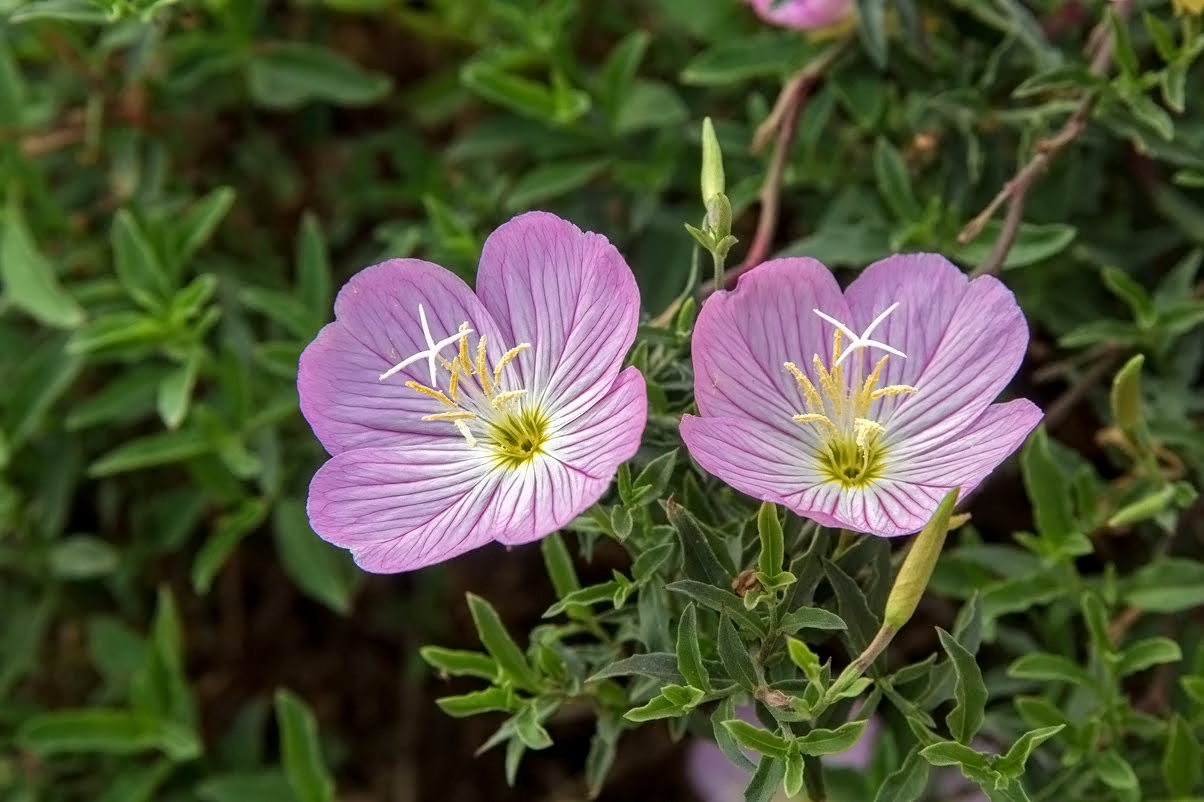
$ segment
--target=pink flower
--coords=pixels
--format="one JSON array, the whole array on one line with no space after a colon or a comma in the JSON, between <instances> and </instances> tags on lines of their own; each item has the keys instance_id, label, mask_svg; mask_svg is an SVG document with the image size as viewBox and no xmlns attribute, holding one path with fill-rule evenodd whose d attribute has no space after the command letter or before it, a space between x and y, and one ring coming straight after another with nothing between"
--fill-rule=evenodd
<instances>
[{"instance_id":1,"label":"pink flower","mask_svg":"<svg viewBox=\"0 0 1204 802\"><path fill-rule=\"evenodd\" d=\"M764 21L781 27L804 30L826 27L840 22L853 13L854 5L852 0L747 0L755 11Z\"/></svg>"},{"instance_id":2,"label":"pink flower","mask_svg":"<svg viewBox=\"0 0 1204 802\"><path fill-rule=\"evenodd\" d=\"M319 469L310 486L307 509L313 529L326 540L350 550L361 569L381 573L407 571L442 561L494 540L511 545L539 539L563 526L604 494L620 464L636 452L646 420L646 393L642 374L621 365L636 333L639 299L634 276L616 249L605 239L550 214L533 211L499 226L484 245L474 293L460 278L434 264L414 259L391 260L362 270L342 288L335 303L336 321L326 326L301 355L298 378L302 412L332 458Z\"/></svg>"},{"instance_id":3,"label":"pink flower","mask_svg":"<svg viewBox=\"0 0 1204 802\"><path fill-rule=\"evenodd\" d=\"M1028 342L1027 325L1012 293L993 276L969 280L956 266L937 254L895 255L869 266L843 293L830 271L815 259L792 258L769 261L742 277L735 290L716 293L702 306L693 338L695 394L701 417L683 416L681 432L693 458L706 470L747 495L784 505L822 525L887 536L917 532L927 522L946 493L956 486L966 495L1021 444L1043 414L1027 399L992 404L1018 369Z\"/></svg>"}]
</instances>

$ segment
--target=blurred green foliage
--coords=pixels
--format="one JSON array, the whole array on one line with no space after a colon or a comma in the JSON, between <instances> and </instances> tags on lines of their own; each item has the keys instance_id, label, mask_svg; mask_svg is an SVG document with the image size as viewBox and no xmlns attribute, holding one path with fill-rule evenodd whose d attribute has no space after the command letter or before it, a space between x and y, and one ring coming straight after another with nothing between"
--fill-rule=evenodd
<instances>
[{"instance_id":1,"label":"blurred green foliage","mask_svg":"<svg viewBox=\"0 0 1204 802\"><path fill-rule=\"evenodd\" d=\"M587 552L603 537L622 541L635 563L600 585L581 585L572 553L558 535L541 546L558 600L543 626L516 641L485 598L467 602L488 654L428 647L423 656L444 672L482 678L489 688L440 701L453 716L500 710L510 780L524 752L550 746L548 723L562 704L588 697L599 722L582 775L601 789L621 734L637 722L668 717L677 736L713 712L713 734L738 763L741 745L766 754L753 791L815 782L814 756L851 744L841 716L807 732L734 724L731 689L800 693L798 671L818 688L831 681L830 654L854 656L876 629L892 573L890 543L868 537L845 551L791 519L766 559L752 504L701 480L677 454L676 415L689 404L688 348L695 247L682 224L699 222L700 120L715 120L741 259L753 237L773 148L749 148L784 83L821 58L781 174L782 212L771 254L815 256L834 268L856 268L897 250L939 250L971 270L985 262L1010 223L993 215L968 243L957 235L1036 153L1051 154L1027 187L1014 241L998 261L1035 331L1025 386L1058 414L1019 458L1032 516L987 515L964 527L938 567L931 590L950 609L924 657L892 661L873 692L900 711L887 750L846 799L916 799L929 765L958 765L999 799L1190 799L1203 792L1199 755L1204 729L1204 529L1194 497L1204 463L1200 265L1204 255L1204 107L1199 103L1201 20L1172 16L1169 2L861 2L855 38L832 42L765 27L737 0L428 0L0 0L0 686L0 796L20 802L177 800L329 802L351 756L294 691L247 702L220 732L207 720L195 667L201 644L190 627L237 556L261 541L296 589L340 615L350 615L365 578L307 527L305 486L324 455L297 412L297 355L330 317L334 291L350 272L387 256L422 256L470 278L486 233L515 212L544 207L613 239L638 274L648 324L631 358L650 379L650 422L644 450L611 499L573 527ZM754 565L768 592L750 607L726 587ZM440 616L387 622L387 629L439 640ZM1088 35L1100 19L1113 56L1092 72ZM421 590L388 585L394 604ZM1081 127L1055 141L1076 113Z\"/></svg>"}]
</instances>

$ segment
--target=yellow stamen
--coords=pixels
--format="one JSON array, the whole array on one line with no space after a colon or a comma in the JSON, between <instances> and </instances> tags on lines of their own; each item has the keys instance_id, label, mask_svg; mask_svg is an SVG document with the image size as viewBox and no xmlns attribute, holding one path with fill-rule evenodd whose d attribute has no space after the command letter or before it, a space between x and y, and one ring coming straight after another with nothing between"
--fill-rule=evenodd
<instances>
[{"instance_id":1,"label":"yellow stamen","mask_svg":"<svg viewBox=\"0 0 1204 802\"><path fill-rule=\"evenodd\" d=\"M453 423L457 429L464 437L470 448L475 448L477 444L476 440L469 429L466 423L462 420L454 420Z\"/></svg>"},{"instance_id":2,"label":"yellow stamen","mask_svg":"<svg viewBox=\"0 0 1204 802\"><path fill-rule=\"evenodd\" d=\"M519 354L524 350L530 347L529 343L524 343L512 348L503 355L496 366L494 370L493 380L495 385L500 383L502 369Z\"/></svg>"},{"instance_id":3,"label":"yellow stamen","mask_svg":"<svg viewBox=\"0 0 1204 802\"><path fill-rule=\"evenodd\" d=\"M486 397L492 396L493 392L486 363L486 337L483 335L479 338L477 350L476 372L479 381Z\"/></svg>"},{"instance_id":4,"label":"yellow stamen","mask_svg":"<svg viewBox=\"0 0 1204 802\"><path fill-rule=\"evenodd\" d=\"M448 394L454 403L459 403L458 392L458 387L460 375L459 366L459 361L452 363L448 363L451 376L449 380Z\"/></svg>"},{"instance_id":5,"label":"yellow stamen","mask_svg":"<svg viewBox=\"0 0 1204 802\"><path fill-rule=\"evenodd\" d=\"M500 409L506 404L514 399L526 394L527 390L506 391L498 394L492 397L490 402L493 409Z\"/></svg>"},{"instance_id":6,"label":"yellow stamen","mask_svg":"<svg viewBox=\"0 0 1204 802\"><path fill-rule=\"evenodd\" d=\"M455 407L458 405L441 391L423 385L415 381L411 380L406 382L405 386L413 390L436 400L448 407Z\"/></svg>"},{"instance_id":7,"label":"yellow stamen","mask_svg":"<svg viewBox=\"0 0 1204 802\"><path fill-rule=\"evenodd\" d=\"M468 354L467 337L463 337L460 341L458 356L463 371L466 376L471 376L473 373L473 367ZM462 324L461 331L465 328L466 324Z\"/></svg>"},{"instance_id":8,"label":"yellow stamen","mask_svg":"<svg viewBox=\"0 0 1204 802\"><path fill-rule=\"evenodd\" d=\"M473 419L477 418L475 414L466 410L453 410L447 412L428 415L422 417L421 420L426 421L448 421L452 422Z\"/></svg>"},{"instance_id":9,"label":"yellow stamen","mask_svg":"<svg viewBox=\"0 0 1204 802\"><path fill-rule=\"evenodd\" d=\"M818 423L823 424L833 432L837 431L835 424L825 415L813 413L806 413L793 416L793 421L804 424L809 423Z\"/></svg>"},{"instance_id":10,"label":"yellow stamen","mask_svg":"<svg viewBox=\"0 0 1204 802\"><path fill-rule=\"evenodd\" d=\"M787 370L793 374L803 393L808 408L823 410L824 407L823 402L817 390L807 376L792 362L784 363Z\"/></svg>"},{"instance_id":11,"label":"yellow stamen","mask_svg":"<svg viewBox=\"0 0 1204 802\"><path fill-rule=\"evenodd\" d=\"M878 400L882 398L905 394L915 393L918 392L917 388L909 385L893 385L875 390L871 393L871 400Z\"/></svg>"}]
</instances>

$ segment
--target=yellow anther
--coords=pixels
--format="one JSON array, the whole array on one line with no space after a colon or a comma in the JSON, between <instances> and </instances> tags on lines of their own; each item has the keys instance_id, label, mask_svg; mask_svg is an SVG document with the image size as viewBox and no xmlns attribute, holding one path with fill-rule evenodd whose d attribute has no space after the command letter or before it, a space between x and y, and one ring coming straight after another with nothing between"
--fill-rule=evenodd
<instances>
[{"instance_id":1,"label":"yellow anther","mask_svg":"<svg viewBox=\"0 0 1204 802\"><path fill-rule=\"evenodd\" d=\"M476 367L476 374L486 397L492 396L493 392L486 363L486 338L483 334L478 341Z\"/></svg>"},{"instance_id":2,"label":"yellow anther","mask_svg":"<svg viewBox=\"0 0 1204 802\"><path fill-rule=\"evenodd\" d=\"M509 402L516 398L526 394L527 390L506 391L498 394L492 397L490 402L493 409L500 409Z\"/></svg>"},{"instance_id":3,"label":"yellow anther","mask_svg":"<svg viewBox=\"0 0 1204 802\"><path fill-rule=\"evenodd\" d=\"M453 423L457 429L464 437L470 448L476 448L477 442L464 420L454 420Z\"/></svg>"},{"instance_id":4,"label":"yellow anther","mask_svg":"<svg viewBox=\"0 0 1204 802\"><path fill-rule=\"evenodd\" d=\"M520 353L524 350L530 347L530 343L522 343L509 350L503 355L494 369L493 380L495 385L499 384L501 379L501 373L504 367Z\"/></svg>"},{"instance_id":5,"label":"yellow anther","mask_svg":"<svg viewBox=\"0 0 1204 802\"><path fill-rule=\"evenodd\" d=\"M412 380L406 382L405 386L413 390L436 400L448 407L455 407L458 405L441 391L426 386Z\"/></svg>"},{"instance_id":6,"label":"yellow anther","mask_svg":"<svg viewBox=\"0 0 1204 802\"><path fill-rule=\"evenodd\" d=\"M466 377L473 375L473 367L468 354L467 337L465 337L460 340L458 356L463 371ZM468 324L462 324L461 329L462 329Z\"/></svg>"},{"instance_id":7,"label":"yellow anther","mask_svg":"<svg viewBox=\"0 0 1204 802\"><path fill-rule=\"evenodd\" d=\"M836 376L828 372L819 355L814 355L813 360L813 365L818 376L822 390L832 403L833 410L838 416L844 404L844 388L838 385L837 378L840 374L838 368Z\"/></svg>"},{"instance_id":8,"label":"yellow anther","mask_svg":"<svg viewBox=\"0 0 1204 802\"><path fill-rule=\"evenodd\" d=\"M811 423L816 423L824 425L834 433L837 431L835 424L825 415L813 413L806 413L793 416L793 420L798 423L804 424Z\"/></svg>"},{"instance_id":9,"label":"yellow anther","mask_svg":"<svg viewBox=\"0 0 1204 802\"><path fill-rule=\"evenodd\" d=\"M794 376L802 391L808 408L812 409L823 410L824 406L822 399L814 386L807 376L792 362L787 362L783 365Z\"/></svg>"},{"instance_id":10,"label":"yellow anther","mask_svg":"<svg viewBox=\"0 0 1204 802\"><path fill-rule=\"evenodd\" d=\"M917 388L907 385L893 385L875 390L871 393L871 400L878 400L882 398L905 394L915 393L918 392Z\"/></svg>"},{"instance_id":11,"label":"yellow anther","mask_svg":"<svg viewBox=\"0 0 1204 802\"><path fill-rule=\"evenodd\" d=\"M449 381L448 394L454 403L459 403L458 392L458 387L460 374L459 369L459 360L453 363L449 363L449 370L451 375Z\"/></svg>"},{"instance_id":12,"label":"yellow anther","mask_svg":"<svg viewBox=\"0 0 1204 802\"><path fill-rule=\"evenodd\" d=\"M423 416L420 420L427 421L451 421L451 422L475 419L476 415L470 411L457 409L451 411Z\"/></svg>"}]
</instances>

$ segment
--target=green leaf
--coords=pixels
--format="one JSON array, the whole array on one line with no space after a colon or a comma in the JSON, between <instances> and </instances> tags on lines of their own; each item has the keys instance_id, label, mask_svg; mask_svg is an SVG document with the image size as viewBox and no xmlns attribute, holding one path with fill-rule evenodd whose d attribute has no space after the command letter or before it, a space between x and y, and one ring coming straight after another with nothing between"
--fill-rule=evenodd
<instances>
[{"instance_id":1,"label":"green leaf","mask_svg":"<svg viewBox=\"0 0 1204 802\"><path fill-rule=\"evenodd\" d=\"M10 192L8 207L4 217L3 232L0 236L0 275L5 293L13 304L47 326L69 330L80 326L85 320L84 311L74 299L61 285L55 269L38 248L28 228L15 192Z\"/></svg>"},{"instance_id":2,"label":"green leaf","mask_svg":"<svg viewBox=\"0 0 1204 802\"><path fill-rule=\"evenodd\" d=\"M237 545L263 522L269 510L268 501L262 498L244 499L231 511L219 516L215 525L193 562L191 577L194 590L201 594L207 593L213 580Z\"/></svg>"},{"instance_id":3,"label":"green leaf","mask_svg":"<svg viewBox=\"0 0 1204 802\"><path fill-rule=\"evenodd\" d=\"M717 642L720 659L732 679L745 689L750 691L755 690L759 683L756 667L745 645L736 630L730 617L722 616L720 621Z\"/></svg>"},{"instance_id":4,"label":"green leaf","mask_svg":"<svg viewBox=\"0 0 1204 802\"><path fill-rule=\"evenodd\" d=\"M506 208L513 212L524 211L554 198L563 197L581 189L610 166L611 158L605 157L538 164L523 174L512 188L505 202Z\"/></svg>"},{"instance_id":5,"label":"green leaf","mask_svg":"<svg viewBox=\"0 0 1204 802\"><path fill-rule=\"evenodd\" d=\"M463 66L460 72L461 83L479 96L521 115L557 125L568 124L581 118L590 109L590 97L580 90L568 89L558 93L556 88L509 73L498 67L484 62L469 62Z\"/></svg>"},{"instance_id":6,"label":"green leaf","mask_svg":"<svg viewBox=\"0 0 1204 802\"><path fill-rule=\"evenodd\" d=\"M722 725L742 747L770 757L784 758L787 752L787 741L775 733L740 719L722 721Z\"/></svg>"},{"instance_id":7,"label":"green leaf","mask_svg":"<svg viewBox=\"0 0 1204 802\"><path fill-rule=\"evenodd\" d=\"M1131 605L1147 612L1158 613L1178 613L1204 605L1204 563L1183 558L1167 558L1148 564L1137 570L1122 586L1121 598Z\"/></svg>"},{"instance_id":8,"label":"green leaf","mask_svg":"<svg viewBox=\"0 0 1204 802\"><path fill-rule=\"evenodd\" d=\"M786 640L788 654L791 660L804 674L812 684L819 685L821 681L821 665L818 655L804 642L787 635Z\"/></svg>"},{"instance_id":9,"label":"green leaf","mask_svg":"<svg viewBox=\"0 0 1204 802\"><path fill-rule=\"evenodd\" d=\"M1098 691L1098 684L1094 677L1086 670L1066 657L1047 653L1033 653L1022 656L1012 663L1008 670L1008 676L1021 679L1028 679L1052 682L1065 682L1077 687Z\"/></svg>"},{"instance_id":10,"label":"green leaf","mask_svg":"<svg viewBox=\"0 0 1204 802\"><path fill-rule=\"evenodd\" d=\"M190 685L185 672L183 632L178 611L168 586L159 587L156 609L147 646L142 664L130 679L130 699L138 713L165 717L196 731L196 713Z\"/></svg>"},{"instance_id":11,"label":"green leaf","mask_svg":"<svg viewBox=\"0 0 1204 802\"><path fill-rule=\"evenodd\" d=\"M1017 779L1022 775L1028 759L1037 746L1065 729L1065 725L1059 724L1029 731L1023 734L1002 757L995 762L994 768L1001 773L1013 779Z\"/></svg>"},{"instance_id":12,"label":"green leaf","mask_svg":"<svg viewBox=\"0 0 1204 802\"><path fill-rule=\"evenodd\" d=\"M494 608L483 598L470 593L467 600L472 617L481 642L489 653L497 662L502 672L517 686L527 690L534 690L538 687L539 679L520 648L510 636Z\"/></svg>"},{"instance_id":13,"label":"green leaf","mask_svg":"<svg viewBox=\"0 0 1204 802\"><path fill-rule=\"evenodd\" d=\"M1042 262L1061 253L1074 242L1077 236L1077 229L1065 223L1035 223L1023 222L1019 227L1014 242L1002 265L1003 269L1023 268ZM956 260L974 266L982 264L987 258L1002 232L1002 222L993 219L985 225L977 238L966 245L952 245L952 255Z\"/></svg>"},{"instance_id":14,"label":"green leaf","mask_svg":"<svg viewBox=\"0 0 1204 802\"><path fill-rule=\"evenodd\" d=\"M839 616L827 610L814 607L802 607L783 615L779 622L779 631L788 634L793 634L803 629L838 630L844 630L848 627Z\"/></svg>"},{"instance_id":15,"label":"green leaf","mask_svg":"<svg viewBox=\"0 0 1204 802\"><path fill-rule=\"evenodd\" d=\"M658 695L644 705L632 709L623 715L627 719L636 723L665 718L682 716L689 712L663 695Z\"/></svg>"},{"instance_id":16,"label":"green leaf","mask_svg":"<svg viewBox=\"0 0 1204 802\"><path fill-rule=\"evenodd\" d=\"M190 207L184 214L179 224L179 231L182 236L179 251L179 260L181 264L186 263L210 240L214 232L223 220L236 199L236 191L230 186L221 186L212 190Z\"/></svg>"},{"instance_id":17,"label":"green leaf","mask_svg":"<svg viewBox=\"0 0 1204 802\"><path fill-rule=\"evenodd\" d=\"M204 433L196 428L158 433L127 441L91 464L88 469L88 475L92 478L103 478L125 472L185 461L213 451L217 444L210 441Z\"/></svg>"},{"instance_id":18,"label":"green leaf","mask_svg":"<svg viewBox=\"0 0 1204 802\"><path fill-rule=\"evenodd\" d=\"M764 625L760 620L745 609L741 600L733 592L692 580L679 580L666 586L670 592L683 594L704 606L729 616L739 622L742 629L762 637L765 635Z\"/></svg>"},{"instance_id":19,"label":"green leaf","mask_svg":"<svg viewBox=\"0 0 1204 802\"><path fill-rule=\"evenodd\" d=\"M298 802L335 802L335 783L323 760L316 721L309 707L289 690L282 688L275 693L275 707L277 723L281 734L282 765L289 784Z\"/></svg>"},{"instance_id":20,"label":"green leaf","mask_svg":"<svg viewBox=\"0 0 1204 802\"><path fill-rule=\"evenodd\" d=\"M814 729L795 741L800 751L807 755L823 755L844 753L853 747L862 738L867 724L867 720L856 720L848 722L833 730L820 728Z\"/></svg>"},{"instance_id":21,"label":"green leaf","mask_svg":"<svg viewBox=\"0 0 1204 802\"><path fill-rule=\"evenodd\" d=\"M1114 750L1109 750L1099 754L1094 762L1096 773L1103 782L1110 787L1119 790L1133 790L1139 788L1139 781L1130 764Z\"/></svg>"},{"instance_id":22,"label":"green leaf","mask_svg":"<svg viewBox=\"0 0 1204 802\"><path fill-rule=\"evenodd\" d=\"M261 47L250 59L247 78L252 99L261 106L278 109L296 108L310 101L322 101L344 106L360 106L375 104L390 91L391 81L387 76L365 70L331 49L300 42L277 42Z\"/></svg>"},{"instance_id":23,"label":"green leaf","mask_svg":"<svg viewBox=\"0 0 1204 802\"><path fill-rule=\"evenodd\" d=\"M1165 637L1151 637L1138 642L1125 649L1116 670L1118 677L1124 677L1143 670L1153 666L1182 660L1182 652L1177 642Z\"/></svg>"},{"instance_id":24,"label":"green leaf","mask_svg":"<svg viewBox=\"0 0 1204 802\"><path fill-rule=\"evenodd\" d=\"M1140 72L1140 66L1137 54L1133 47L1126 21L1118 14L1114 8L1108 7L1105 11L1105 16L1114 43L1113 56L1119 67L1122 75L1130 79L1136 78Z\"/></svg>"},{"instance_id":25,"label":"green leaf","mask_svg":"<svg viewBox=\"0 0 1204 802\"><path fill-rule=\"evenodd\" d=\"M1144 329L1152 325L1157 315L1157 311L1149 294L1140 284L1125 272L1113 267L1105 267L1102 272L1102 278L1105 285L1110 291L1129 306L1139 327Z\"/></svg>"},{"instance_id":26,"label":"green leaf","mask_svg":"<svg viewBox=\"0 0 1204 802\"><path fill-rule=\"evenodd\" d=\"M621 659L602 668L587 680L591 682L612 677L638 675L668 683L680 683L684 679L680 673L676 655L668 652L659 652L655 653L641 654Z\"/></svg>"},{"instance_id":27,"label":"green leaf","mask_svg":"<svg viewBox=\"0 0 1204 802\"><path fill-rule=\"evenodd\" d=\"M1191 727L1179 714L1175 714L1170 723L1168 739L1161 763L1162 776L1167 789L1173 799L1185 799L1191 796L1199 786L1204 771L1201 760L1202 748Z\"/></svg>"},{"instance_id":28,"label":"green leaf","mask_svg":"<svg viewBox=\"0 0 1204 802\"><path fill-rule=\"evenodd\" d=\"M885 139L880 137L875 143L874 156L874 168L878 189L890 209L900 223L908 223L918 221L924 212L915 196L907 166L898 151Z\"/></svg>"},{"instance_id":29,"label":"green leaf","mask_svg":"<svg viewBox=\"0 0 1204 802\"><path fill-rule=\"evenodd\" d=\"M857 10L856 16L859 36L866 52L873 64L880 69L887 65L889 53L886 16L887 4L886 0L856 0Z\"/></svg>"},{"instance_id":30,"label":"green leaf","mask_svg":"<svg viewBox=\"0 0 1204 802\"><path fill-rule=\"evenodd\" d=\"M333 282L326 241L320 223L314 214L307 212L303 216L297 235L295 248L296 256L296 297L310 313L315 323L319 324L327 320L331 312L333 297Z\"/></svg>"},{"instance_id":31,"label":"green leaf","mask_svg":"<svg viewBox=\"0 0 1204 802\"><path fill-rule=\"evenodd\" d=\"M195 353L182 364L176 366L159 381L157 396L157 407L160 418L168 429L175 430L182 424L187 415L200 364L200 353Z\"/></svg>"},{"instance_id":32,"label":"green leaf","mask_svg":"<svg viewBox=\"0 0 1204 802\"><path fill-rule=\"evenodd\" d=\"M350 612L360 575L346 552L322 540L310 527L303 502L299 499L285 498L278 501L273 511L272 530L277 554L286 572L303 592L338 613L346 615Z\"/></svg>"},{"instance_id":33,"label":"green leaf","mask_svg":"<svg viewBox=\"0 0 1204 802\"><path fill-rule=\"evenodd\" d=\"M711 688L709 675L703 663L702 655L700 650L696 608L694 602L690 602L685 607L679 620L676 642L676 653L679 671L689 685L708 692Z\"/></svg>"},{"instance_id":34,"label":"green leaf","mask_svg":"<svg viewBox=\"0 0 1204 802\"><path fill-rule=\"evenodd\" d=\"M18 729L17 740L25 748L43 757L59 754L86 753L123 755L158 750L175 762L186 762L201 755L201 744L189 729L177 723L152 716L121 710L92 708L84 710L66 710L41 713L25 720Z\"/></svg>"},{"instance_id":35,"label":"green leaf","mask_svg":"<svg viewBox=\"0 0 1204 802\"><path fill-rule=\"evenodd\" d=\"M437 699L436 703L443 713L454 718L463 718L493 712L513 712L517 702L516 696L507 689L498 686L461 695L450 696Z\"/></svg>"},{"instance_id":36,"label":"green leaf","mask_svg":"<svg viewBox=\"0 0 1204 802\"><path fill-rule=\"evenodd\" d=\"M204 802L288 802L297 802L286 776L278 769L264 769L255 771L233 772L210 775L194 789L196 796Z\"/></svg>"},{"instance_id":37,"label":"green leaf","mask_svg":"<svg viewBox=\"0 0 1204 802\"><path fill-rule=\"evenodd\" d=\"M532 750L541 750L552 746L552 739L542 724L542 719L547 717L541 715L536 703L528 703L522 707L512 720L515 734L525 747Z\"/></svg>"},{"instance_id":38,"label":"green leaf","mask_svg":"<svg viewBox=\"0 0 1204 802\"><path fill-rule=\"evenodd\" d=\"M1053 543L1064 543L1079 531L1073 515L1072 497L1065 472L1054 457L1045 428L1041 425L1030 436L1021 453L1021 468L1025 486L1034 508L1034 516L1037 530L1041 537Z\"/></svg>"},{"instance_id":39,"label":"green leaf","mask_svg":"<svg viewBox=\"0 0 1204 802\"><path fill-rule=\"evenodd\" d=\"M572 558L560 533L556 532L542 540L540 547L546 570L552 582L557 598L562 598L568 594L581 589L581 587Z\"/></svg>"},{"instance_id":40,"label":"green leaf","mask_svg":"<svg viewBox=\"0 0 1204 802\"><path fill-rule=\"evenodd\" d=\"M784 779L785 771L785 762L781 759L767 756L760 760L745 791L744 802L771 802L778 794Z\"/></svg>"},{"instance_id":41,"label":"green leaf","mask_svg":"<svg viewBox=\"0 0 1204 802\"><path fill-rule=\"evenodd\" d=\"M677 127L689 119L689 108L675 89L659 81L641 80L634 83L621 97L620 103L613 121L613 129L618 136L630 136L638 132L661 131Z\"/></svg>"},{"instance_id":42,"label":"green leaf","mask_svg":"<svg viewBox=\"0 0 1204 802\"><path fill-rule=\"evenodd\" d=\"M924 760L918 749L909 753L901 766L887 777L878 790L873 802L915 802L926 789L930 764Z\"/></svg>"},{"instance_id":43,"label":"green leaf","mask_svg":"<svg viewBox=\"0 0 1204 802\"><path fill-rule=\"evenodd\" d=\"M959 743L968 744L981 727L985 719L985 707L988 697L988 692L979 667L974 656L949 633L938 627L938 636L953 665L956 678L954 692L956 703L948 715L946 721L952 735Z\"/></svg>"},{"instance_id":44,"label":"green leaf","mask_svg":"<svg viewBox=\"0 0 1204 802\"><path fill-rule=\"evenodd\" d=\"M93 0L33 0L14 8L6 18L7 23L15 24L39 20L55 20L66 22L89 24L101 24L107 21L107 16L103 9Z\"/></svg>"},{"instance_id":45,"label":"green leaf","mask_svg":"<svg viewBox=\"0 0 1204 802\"><path fill-rule=\"evenodd\" d=\"M492 681L498 677L498 667L496 661L491 657L482 653L431 646L424 646L419 651L421 658L442 674L450 676L472 676Z\"/></svg>"},{"instance_id":46,"label":"green leaf","mask_svg":"<svg viewBox=\"0 0 1204 802\"><path fill-rule=\"evenodd\" d=\"M114 255L114 265L118 278L129 297L145 309L152 311L162 308L172 290L167 272L159 256L153 249L135 218L129 211L122 209L115 215L111 232L112 247Z\"/></svg>"},{"instance_id":47,"label":"green leaf","mask_svg":"<svg viewBox=\"0 0 1204 802\"><path fill-rule=\"evenodd\" d=\"M954 742L942 741L928 746L920 750L920 754L933 766L957 766L972 769L984 769L987 765L987 758L966 745Z\"/></svg>"},{"instance_id":48,"label":"green leaf","mask_svg":"<svg viewBox=\"0 0 1204 802\"><path fill-rule=\"evenodd\" d=\"M641 506L660 498L664 495L676 464L678 449L673 449L649 462L632 482L632 497L629 504L633 506Z\"/></svg>"},{"instance_id":49,"label":"green leaf","mask_svg":"<svg viewBox=\"0 0 1204 802\"><path fill-rule=\"evenodd\" d=\"M824 571L836 594L840 616L847 625L847 630L843 634L850 648L859 653L871 642L880 625L880 621L870 609L864 593L854 580L833 561L823 558Z\"/></svg>"},{"instance_id":50,"label":"green leaf","mask_svg":"<svg viewBox=\"0 0 1204 802\"><path fill-rule=\"evenodd\" d=\"M785 551L783 530L776 505L770 502L763 502L757 514L757 528L761 548L758 561L758 570L765 579L771 580L782 571Z\"/></svg>"},{"instance_id":51,"label":"green leaf","mask_svg":"<svg viewBox=\"0 0 1204 802\"><path fill-rule=\"evenodd\" d=\"M681 79L684 84L717 86L739 83L756 76L784 74L791 68L787 65L800 63L800 44L797 39L772 32L766 32L752 36L725 37L689 61L682 71Z\"/></svg>"},{"instance_id":52,"label":"green leaf","mask_svg":"<svg viewBox=\"0 0 1204 802\"><path fill-rule=\"evenodd\" d=\"M677 533L682 546L684 575L691 581L713 586L715 590L729 586L733 577L731 571L721 563L704 525L680 504L668 498L663 504L668 520Z\"/></svg>"},{"instance_id":53,"label":"green leaf","mask_svg":"<svg viewBox=\"0 0 1204 802\"><path fill-rule=\"evenodd\" d=\"M52 575L61 580L84 580L107 576L118 568L120 561L120 552L109 543L95 536L81 534L66 537L54 544L49 553L49 567Z\"/></svg>"}]
</instances>

